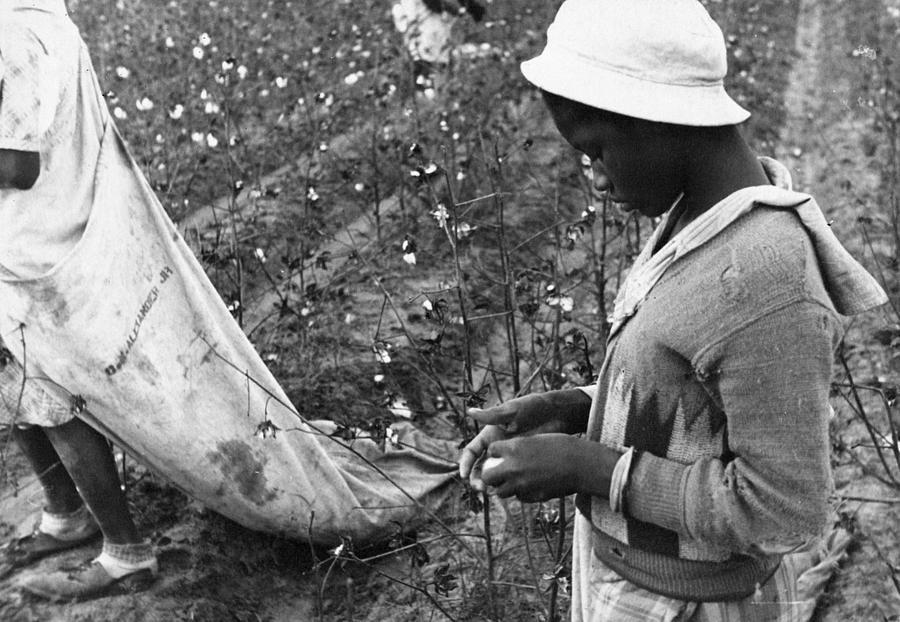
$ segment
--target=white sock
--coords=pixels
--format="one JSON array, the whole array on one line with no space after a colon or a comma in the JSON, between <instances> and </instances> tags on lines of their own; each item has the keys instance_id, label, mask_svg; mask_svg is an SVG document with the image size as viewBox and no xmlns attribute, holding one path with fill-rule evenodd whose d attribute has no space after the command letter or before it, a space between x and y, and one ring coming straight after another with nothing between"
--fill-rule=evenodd
<instances>
[{"instance_id":1,"label":"white sock","mask_svg":"<svg viewBox=\"0 0 900 622\"><path fill-rule=\"evenodd\" d=\"M60 514L49 512L43 509L38 529L39 531L64 541L72 541L79 540L97 531L98 527L87 507L83 505L73 512Z\"/></svg>"},{"instance_id":2,"label":"white sock","mask_svg":"<svg viewBox=\"0 0 900 622\"><path fill-rule=\"evenodd\" d=\"M148 569L155 575L158 570L158 564L156 556L151 545L147 542L128 544L115 544L104 540L102 552L94 561L100 564L111 577L117 579L144 569Z\"/></svg>"}]
</instances>

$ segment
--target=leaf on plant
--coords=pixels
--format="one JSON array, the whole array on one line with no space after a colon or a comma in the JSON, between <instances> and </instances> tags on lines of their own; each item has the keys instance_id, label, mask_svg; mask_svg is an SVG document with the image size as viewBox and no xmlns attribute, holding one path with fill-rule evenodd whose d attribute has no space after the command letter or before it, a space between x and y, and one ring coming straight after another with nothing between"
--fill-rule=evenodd
<instances>
[{"instance_id":1,"label":"leaf on plant","mask_svg":"<svg viewBox=\"0 0 900 622\"><path fill-rule=\"evenodd\" d=\"M449 564L444 564L435 569L434 573L433 582L434 588L436 593L443 596L448 596L451 591L455 590L458 586L457 577L450 572Z\"/></svg>"}]
</instances>

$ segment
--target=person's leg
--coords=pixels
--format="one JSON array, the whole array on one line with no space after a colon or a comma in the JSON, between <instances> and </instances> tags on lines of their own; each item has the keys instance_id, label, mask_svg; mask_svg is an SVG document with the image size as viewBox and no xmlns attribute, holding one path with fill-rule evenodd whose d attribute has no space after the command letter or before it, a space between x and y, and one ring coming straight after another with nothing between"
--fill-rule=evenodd
<instances>
[{"instance_id":1,"label":"person's leg","mask_svg":"<svg viewBox=\"0 0 900 622\"><path fill-rule=\"evenodd\" d=\"M37 475L45 494L45 511L55 514L67 514L78 510L83 504L73 481L62 464L59 456L42 428L36 425L25 428L14 427L12 435L17 445Z\"/></svg>"},{"instance_id":2,"label":"person's leg","mask_svg":"<svg viewBox=\"0 0 900 622\"><path fill-rule=\"evenodd\" d=\"M76 487L63 465L51 442L42 428L37 425L24 428L13 427L12 435L16 443L34 470L43 488L45 500L39 522L35 530L26 536L11 539L0 548L0 578L41 559L85 544L99 537L98 525L80 497Z\"/></svg>"},{"instance_id":3,"label":"person's leg","mask_svg":"<svg viewBox=\"0 0 900 622\"><path fill-rule=\"evenodd\" d=\"M80 419L75 418L65 424L45 429L47 435L83 499L99 524L104 536L103 548L99 557L78 569L65 568L46 574L35 575L21 582L20 587L31 594L54 600L74 600L94 598L108 594L112 591L134 591L144 589L151 584L158 568L156 557L151 545L140 538L127 506L108 441Z\"/></svg>"},{"instance_id":4,"label":"person's leg","mask_svg":"<svg viewBox=\"0 0 900 622\"><path fill-rule=\"evenodd\" d=\"M114 544L142 543L127 506L126 499L120 484L112 453L107 439L78 418L59 426L45 429L47 435L71 478L77 486L82 498L100 525L105 540Z\"/></svg>"}]
</instances>

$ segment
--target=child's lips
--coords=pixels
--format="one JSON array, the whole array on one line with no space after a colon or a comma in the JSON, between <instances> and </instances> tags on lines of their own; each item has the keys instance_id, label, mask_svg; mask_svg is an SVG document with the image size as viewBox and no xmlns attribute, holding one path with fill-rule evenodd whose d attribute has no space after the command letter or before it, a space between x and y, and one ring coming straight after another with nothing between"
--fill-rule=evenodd
<instances>
[{"instance_id":1,"label":"child's lips","mask_svg":"<svg viewBox=\"0 0 900 622\"><path fill-rule=\"evenodd\" d=\"M630 212L635 209L634 205L627 201L617 196L610 194L608 197L610 202L616 207L622 211L626 212Z\"/></svg>"}]
</instances>

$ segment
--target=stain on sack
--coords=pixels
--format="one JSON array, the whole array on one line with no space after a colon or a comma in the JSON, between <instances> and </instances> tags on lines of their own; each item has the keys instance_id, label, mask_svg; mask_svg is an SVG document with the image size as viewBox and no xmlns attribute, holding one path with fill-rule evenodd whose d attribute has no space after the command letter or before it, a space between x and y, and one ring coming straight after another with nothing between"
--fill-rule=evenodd
<instances>
[{"instance_id":1,"label":"stain on sack","mask_svg":"<svg viewBox=\"0 0 900 622\"><path fill-rule=\"evenodd\" d=\"M41 281L38 285L30 288L29 292L31 299L31 309L29 309L28 317L35 317L35 312L39 312L37 316L45 315L49 312L53 325L58 326L63 326L70 320L70 312L66 300L59 292L52 282L46 281Z\"/></svg>"},{"instance_id":2,"label":"stain on sack","mask_svg":"<svg viewBox=\"0 0 900 622\"><path fill-rule=\"evenodd\" d=\"M276 498L277 494L266 488L267 480L264 472L265 460L261 461L254 455L251 448L247 443L237 440L231 440L217 443L217 451L208 451L207 456L212 463L217 465L225 478L230 481L235 483L240 494L257 505L261 505Z\"/></svg>"}]
</instances>

